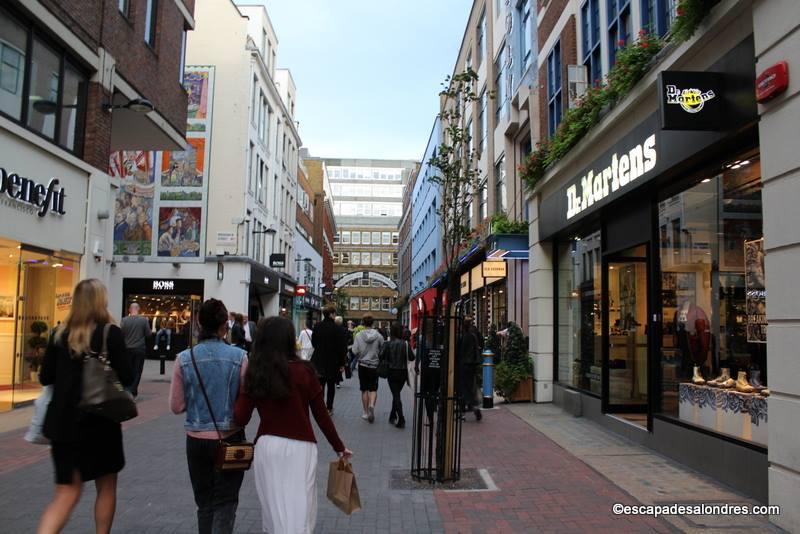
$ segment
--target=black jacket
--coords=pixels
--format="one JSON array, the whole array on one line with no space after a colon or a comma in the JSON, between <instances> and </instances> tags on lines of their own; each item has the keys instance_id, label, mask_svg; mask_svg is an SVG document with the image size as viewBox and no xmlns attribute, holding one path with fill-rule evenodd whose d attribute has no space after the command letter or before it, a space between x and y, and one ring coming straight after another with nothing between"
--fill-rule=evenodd
<instances>
[{"instance_id":1,"label":"black jacket","mask_svg":"<svg viewBox=\"0 0 800 534\"><path fill-rule=\"evenodd\" d=\"M235 321L231 328L231 344L235 346L240 348L245 349L246 343L246 337L244 327L236 322Z\"/></svg>"},{"instance_id":2,"label":"black jacket","mask_svg":"<svg viewBox=\"0 0 800 534\"><path fill-rule=\"evenodd\" d=\"M458 363L465 366L478 365L481 361L481 356L482 346L480 336L475 328L471 328L462 333L458 348Z\"/></svg>"},{"instance_id":3,"label":"black jacket","mask_svg":"<svg viewBox=\"0 0 800 534\"><path fill-rule=\"evenodd\" d=\"M327 318L317 324L314 328L312 334L312 344L314 351L311 360L319 376L332 381L339 376L339 369L344 366L347 348L345 331L337 325L332 318Z\"/></svg>"},{"instance_id":4,"label":"black jacket","mask_svg":"<svg viewBox=\"0 0 800 534\"><path fill-rule=\"evenodd\" d=\"M405 370L407 362L414 361L415 357L413 352L410 347L405 341L397 339L393 339L383 345L379 360L388 362L389 369L398 370Z\"/></svg>"},{"instance_id":5,"label":"black jacket","mask_svg":"<svg viewBox=\"0 0 800 534\"><path fill-rule=\"evenodd\" d=\"M108 419L83 413L78 407L82 391L82 376L83 360L72 358L66 345L67 333L64 331L63 340L57 340L52 336L46 350L39 377L42 385L53 385L53 396L47 410L43 429L44 435L54 442L75 442L80 434L85 439L96 430L102 431L107 426L120 425ZM112 325L108 334L107 345L111 367L115 370L122 385L128 385L133 382L134 372L130 356L125 347L123 335L119 327ZM103 325L98 325L93 334L90 344L92 351L100 352L102 343Z\"/></svg>"}]
</instances>

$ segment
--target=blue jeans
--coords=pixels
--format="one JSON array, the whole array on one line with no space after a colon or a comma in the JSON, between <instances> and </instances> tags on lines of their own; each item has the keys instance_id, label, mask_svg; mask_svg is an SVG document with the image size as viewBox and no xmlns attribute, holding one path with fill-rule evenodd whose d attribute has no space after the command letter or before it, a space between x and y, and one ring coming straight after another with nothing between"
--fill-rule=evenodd
<instances>
[{"instance_id":1,"label":"blue jeans","mask_svg":"<svg viewBox=\"0 0 800 534\"><path fill-rule=\"evenodd\" d=\"M159 329L155 337L155 344L157 348L160 345L163 338L166 337L166 345L169 346L171 345L172 329Z\"/></svg>"},{"instance_id":2,"label":"blue jeans","mask_svg":"<svg viewBox=\"0 0 800 534\"><path fill-rule=\"evenodd\" d=\"M219 442L213 439L200 439L187 436L186 448L189 473L197 508L198 534L229 534L233 532L240 491L244 476L244 471L237 471L220 473L214 469L214 458ZM244 432L241 431L227 439L231 441L239 441L244 439Z\"/></svg>"}]
</instances>

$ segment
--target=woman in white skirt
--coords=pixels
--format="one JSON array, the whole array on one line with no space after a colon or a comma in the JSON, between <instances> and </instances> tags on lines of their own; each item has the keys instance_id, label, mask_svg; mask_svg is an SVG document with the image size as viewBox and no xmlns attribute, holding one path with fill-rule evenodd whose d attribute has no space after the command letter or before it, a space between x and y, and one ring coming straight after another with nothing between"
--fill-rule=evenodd
<instances>
[{"instance_id":1,"label":"woman in white skirt","mask_svg":"<svg viewBox=\"0 0 800 534\"><path fill-rule=\"evenodd\" d=\"M244 427L249 421L255 408L259 412L260 422L256 438L254 467L257 490L262 509L263 531L271 534L296 533L312 533L316 522L317 508L316 474L318 452L309 414L309 410L330 444L339 455L348 458L353 454L341 441L325 406L320 384L313 367L298 357L295 348L295 332L293 324L285 318L273 317L260 322L254 337L254 346L245 377L245 382L235 406L235 423Z\"/></svg>"}]
</instances>

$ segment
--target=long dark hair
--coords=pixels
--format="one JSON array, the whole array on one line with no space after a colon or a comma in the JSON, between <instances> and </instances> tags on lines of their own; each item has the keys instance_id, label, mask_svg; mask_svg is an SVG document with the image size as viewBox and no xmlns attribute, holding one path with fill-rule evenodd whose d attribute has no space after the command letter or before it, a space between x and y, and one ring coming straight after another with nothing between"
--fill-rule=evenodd
<instances>
[{"instance_id":1,"label":"long dark hair","mask_svg":"<svg viewBox=\"0 0 800 534\"><path fill-rule=\"evenodd\" d=\"M291 387L289 373L289 362L298 360L296 352L295 329L293 323L284 317L271 317L259 321L253 340L254 344L245 377L245 387L248 394L257 398L284 399L290 394Z\"/></svg>"}]
</instances>

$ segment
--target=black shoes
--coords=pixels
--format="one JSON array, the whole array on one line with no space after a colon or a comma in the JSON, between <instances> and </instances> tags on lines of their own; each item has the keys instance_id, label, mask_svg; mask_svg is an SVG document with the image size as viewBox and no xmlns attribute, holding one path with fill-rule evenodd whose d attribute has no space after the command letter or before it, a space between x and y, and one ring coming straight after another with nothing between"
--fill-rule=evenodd
<instances>
[{"instance_id":1,"label":"black shoes","mask_svg":"<svg viewBox=\"0 0 800 534\"><path fill-rule=\"evenodd\" d=\"M392 413L389 418L389 423L390 425L394 425L397 421L397 415L394 413Z\"/></svg>"},{"instance_id":2,"label":"black shoes","mask_svg":"<svg viewBox=\"0 0 800 534\"><path fill-rule=\"evenodd\" d=\"M405 420L402 416L401 418L399 418L395 426L397 427L395 428L401 429L405 428Z\"/></svg>"},{"instance_id":3,"label":"black shoes","mask_svg":"<svg viewBox=\"0 0 800 534\"><path fill-rule=\"evenodd\" d=\"M476 421L481 421L482 419L482 413L480 409L479 408L475 408L474 411L473 411L476 418Z\"/></svg>"}]
</instances>

